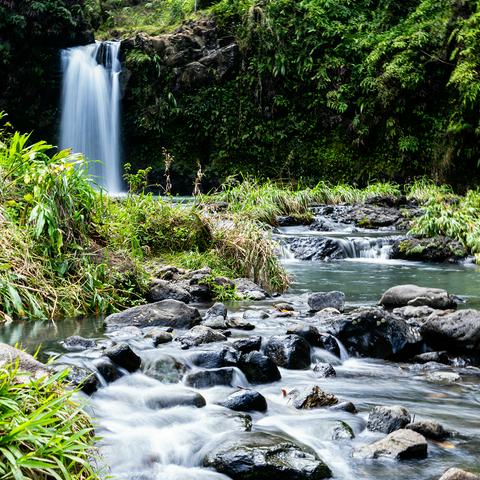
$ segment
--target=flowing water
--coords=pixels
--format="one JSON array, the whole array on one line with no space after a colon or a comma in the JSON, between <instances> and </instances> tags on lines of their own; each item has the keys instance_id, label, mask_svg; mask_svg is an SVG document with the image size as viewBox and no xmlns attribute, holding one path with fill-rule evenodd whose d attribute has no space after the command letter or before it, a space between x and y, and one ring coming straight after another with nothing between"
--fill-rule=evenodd
<instances>
[{"instance_id":1,"label":"flowing water","mask_svg":"<svg viewBox=\"0 0 480 480\"><path fill-rule=\"evenodd\" d=\"M457 383L437 383L429 380L426 372L409 364L370 359L348 358L344 350L341 359L321 349L313 349L312 361L328 361L335 365L337 377L319 380L312 370L281 370L282 378L279 382L253 387L265 396L268 402L268 412L252 414L253 430L288 435L313 448L332 470L335 478L343 480L365 479L435 480L449 467L456 466L480 472L480 370L472 368L461 371L462 381ZM96 422L100 449L114 478L124 480L220 480L228 477L201 467L203 457L210 447L233 437L244 428L243 416L216 404L239 387L249 386L245 378L238 370L233 387L219 386L198 390L208 401L204 408L180 406L163 409L151 408L152 400L160 396L173 395L185 390L178 368L194 368L189 358L192 350L182 350L177 341L154 348L148 340L129 337L124 338L143 359L143 371L124 375L121 379L102 388L92 396L88 407ZM283 261L295 280L291 288L283 297L253 304L243 303L229 306L230 316L239 317L246 308L268 310L272 303L285 300L293 303L299 317L270 317L255 321L256 328L251 332L232 330L233 339L253 335L268 336L285 333L287 327L307 314L306 296L308 292L339 289L346 294L348 308L376 303L384 290L396 284L409 283L445 288L465 299L468 307L479 308L479 273L476 267L467 264L441 265L389 260L384 246L389 244L393 232L360 233L361 243L349 231L330 234L348 244L349 258L330 262L299 261L286 254ZM459 434L445 442L430 442L428 459L397 462L387 461L365 461L352 458L352 449L383 437L365 429L368 412L373 406L401 404L414 415L416 420L433 419ZM82 321L65 321L57 326L42 324L14 324L2 330L3 340L13 343L21 338L32 349L42 342L45 354L61 353L63 364L83 365L91 361L81 352L65 352L58 341L72 333L100 339L120 337L103 332L101 318ZM288 390L313 384L355 404L360 413L354 414L326 409L296 410L282 394L282 389ZM357 435L353 440L332 441L331 432L337 420L346 421ZM280 235L302 235L299 231L286 229ZM216 347L210 345L195 348L199 351Z\"/></svg>"},{"instance_id":2,"label":"flowing water","mask_svg":"<svg viewBox=\"0 0 480 480\"><path fill-rule=\"evenodd\" d=\"M122 191L120 149L120 82L121 64L119 59L120 43L108 41L95 43L63 50L61 54L63 74L60 139L60 148L71 148L75 152L83 153L90 162L89 172L95 177L95 182L107 189L111 193L118 193Z\"/></svg>"}]
</instances>

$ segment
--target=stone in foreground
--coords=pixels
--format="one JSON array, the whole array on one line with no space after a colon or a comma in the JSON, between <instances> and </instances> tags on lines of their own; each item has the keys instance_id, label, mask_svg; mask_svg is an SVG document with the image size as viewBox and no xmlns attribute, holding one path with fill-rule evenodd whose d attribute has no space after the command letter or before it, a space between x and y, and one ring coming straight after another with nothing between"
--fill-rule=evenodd
<instances>
[{"instance_id":1,"label":"stone in foreground","mask_svg":"<svg viewBox=\"0 0 480 480\"><path fill-rule=\"evenodd\" d=\"M332 291L330 292L319 292L311 293L308 297L307 301L309 306L312 311L320 311L326 308L333 308L341 312L344 310L345 302L345 293L338 291Z\"/></svg>"},{"instance_id":2,"label":"stone in foreground","mask_svg":"<svg viewBox=\"0 0 480 480\"><path fill-rule=\"evenodd\" d=\"M311 355L309 343L303 338L297 335L287 335L283 336L274 336L270 337L265 346L264 353L270 358L279 366L289 369L306 369L310 367L311 361L310 355Z\"/></svg>"},{"instance_id":3,"label":"stone in foreground","mask_svg":"<svg viewBox=\"0 0 480 480\"><path fill-rule=\"evenodd\" d=\"M417 459L426 458L428 447L426 439L418 433L411 430L402 429L389 434L387 437L371 444L356 449L353 453L354 458L367 459L387 458L396 460Z\"/></svg>"},{"instance_id":4,"label":"stone in foreground","mask_svg":"<svg viewBox=\"0 0 480 480\"><path fill-rule=\"evenodd\" d=\"M202 325L197 325L192 328L176 339L181 342L183 346L188 347L197 346L202 344L226 341L227 337L221 333L209 327Z\"/></svg>"},{"instance_id":5,"label":"stone in foreground","mask_svg":"<svg viewBox=\"0 0 480 480\"><path fill-rule=\"evenodd\" d=\"M201 322L201 317L199 311L195 308L190 307L184 303L176 300L167 299L154 303L133 307L121 312L110 315L105 319L105 324L108 328L117 329L126 326L148 327L151 326L162 326L183 329L189 329Z\"/></svg>"},{"instance_id":6,"label":"stone in foreground","mask_svg":"<svg viewBox=\"0 0 480 480\"><path fill-rule=\"evenodd\" d=\"M299 390L295 389L289 392L288 396L291 401L293 406L297 409L310 409L331 406L339 403L336 396L323 391L319 386L312 386Z\"/></svg>"},{"instance_id":7,"label":"stone in foreground","mask_svg":"<svg viewBox=\"0 0 480 480\"><path fill-rule=\"evenodd\" d=\"M436 309L457 309L457 301L455 297L449 294L446 290L435 288L422 287L411 284L394 286L385 292L380 300L380 304L388 308L404 307L405 306L427 306Z\"/></svg>"},{"instance_id":8,"label":"stone in foreground","mask_svg":"<svg viewBox=\"0 0 480 480\"><path fill-rule=\"evenodd\" d=\"M242 356L238 365L239 367L245 375L248 381L253 384L261 384L268 383L280 380L281 375L275 363L268 357L257 351L254 351Z\"/></svg>"},{"instance_id":9,"label":"stone in foreground","mask_svg":"<svg viewBox=\"0 0 480 480\"><path fill-rule=\"evenodd\" d=\"M421 332L427 342L433 346L449 350L462 349L472 350L480 348L480 311L472 309L464 309L456 312L444 314L433 314L427 318L421 328Z\"/></svg>"},{"instance_id":10,"label":"stone in foreground","mask_svg":"<svg viewBox=\"0 0 480 480\"><path fill-rule=\"evenodd\" d=\"M405 428L419 433L425 437L430 439L437 440L442 440L450 436L452 434L447 430L439 423L435 421L419 421L412 423L408 424Z\"/></svg>"},{"instance_id":11,"label":"stone in foreground","mask_svg":"<svg viewBox=\"0 0 480 480\"><path fill-rule=\"evenodd\" d=\"M439 480L480 480L480 475L474 474L458 468L451 468L443 474Z\"/></svg>"},{"instance_id":12,"label":"stone in foreground","mask_svg":"<svg viewBox=\"0 0 480 480\"><path fill-rule=\"evenodd\" d=\"M210 467L234 480L318 480L331 477L331 471L316 454L313 450L283 437L265 433L257 432L255 433L243 433L213 449L206 456L203 463L204 467Z\"/></svg>"},{"instance_id":13,"label":"stone in foreground","mask_svg":"<svg viewBox=\"0 0 480 480\"><path fill-rule=\"evenodd\" d=\"M243 389L229 395L220 405L235 411L256 411L265 412L267 409L267 403L265 397L255 390Z\"/></svg>"},{"instance_id":14,"label":"stone in foreground","mask_svg":"<svg viewBox=\"0 0 480 480\"><path fill-rule=\"evenodd\" d=\"M402 407L397 405L395 406L377 406L372 409L369 414L367 426L367 429L371 431L376 431L388 434L396 430L401 429L411 422L411 417L408 411Z\"/></svg>"}]
</instances>

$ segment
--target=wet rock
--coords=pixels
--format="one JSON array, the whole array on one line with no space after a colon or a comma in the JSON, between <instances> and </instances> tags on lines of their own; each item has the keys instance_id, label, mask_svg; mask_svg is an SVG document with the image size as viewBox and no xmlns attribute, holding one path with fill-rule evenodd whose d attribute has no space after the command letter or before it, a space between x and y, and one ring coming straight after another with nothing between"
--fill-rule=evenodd
<instances>
[{"instance_id":1,"label":"wet rock","mask_svg":"<svg viewBox=\"0 0 480 480\"><path fill-rule=\"evenodd\" d=\"M190 406L200 408L206 406L206 401L204 397L198 393L193 391L186 390L182 391L168 392L157 394L146 400L146 404L149 408L154 409L172 408L178 406Z\"/></svg>"},{"instance_id":2,"label":"wet rock","mask_svg":"<svg viewBox=\"0 0 480 480\"><path fill-rule=\"evenodd\" d=\"M75 366L69 366L68 380L74 388L78 388L86 394L90 395L97 391L100 386L100 382L95 374L87 369Z\"/></svg>"},{"instance_id":3,"label":"wet rock","mask_svg":"<svg viewBox=\"0 0 480 480\"><path fill-rule=\"evenodd\" d=\"M47 366L37 360L31 355L21 350L4 343L0 343L0 366L9 365L18 365L18 376L21 377L21 373L31 374L35 378L40 378L48 375L50 370Z\"/></svg>"},{"instance_id":4,"label":"wet rock","mask_svg":"<svg viewBox=\"0 0 480 480\"><path fill-rule=\"evenodd\" d=\"M427 379L431 381L442 383L455 383L461 381L461 377L458 373L454 372L436 371L432 371L427 374Z\"/></svg>"},{"instance_id":5,"label":"wet rock","mask_svg":"<svg viewBox=\"0 0 480 480\"><path fill-rule=\"evenodd\" d=\"M264 300L267 296L266 292L259 286L250 280L245 278L239 278L234 280L235 285L237 293L241 294L244 298L252 300Z\"/></svg>"},{"instance_id":6,"label":"wet rock","mask_svg":"<svg viewBox=\"0 0 480 480\"><path fill-rule=\"evenodd\" d=\"M326 308L334 308L339 311L343 311L345 304L345 295L343 292L335 291L329 292L319 292L311 293L308 297L308 305L312 311L320 311Z\"/></svg>"},{"instance_id":7,"label":"wet rock","mask_svg":"<svg viewBox=\"0 0 480 480\"><path fill-rule=\"evenodd\" d=\"M282 302L274 304L274 308L279 311L282 312L292 312L294 311L294 307L290 304L285 302Z\"/></svg>"},{"instance_id":8,"label":"wet rock","mask_svg":"<svg viewBox=\"0 0 480 480\"><path fill-rule=\"evenodd\" d=\"M297 335L288 335L284 336L274 336L269 338L265 345L264 350L265 355L272 359L277 365L289 369L305 369L309 368L311 363L310 353L310 346L305 339Z\"/></svg>"},{"instance_id":9,"label":"wet rock","mask_svg":"<svg viewBox=\"0 0 480 480\"><path fill-rule=\"evenodd\" d=\"M392 249L392 258L399 259L415 260L435 262L442 262L455 263L467 257L468 253L461 242L448 238L439 236L434 238L410 238L396 241Z\"/></svg>"},{"instance_id":10,"label":"wet rock","mask_svg":"<svg viewBox=\"0 0 480 480\"><path fill-rule=\"evenodd\" d=\"M451 434L449 431L445 430L443 426L439 423L435 421L417 421L419 422L410 423L404 428L412 430L420 434L429 439L438 440L442 440L450 436Z\"/></svg>"},{"instance_id":11,"label":"wet rock","mask_svg":"<svg viewBox=\"0 0 480 480\"><path fill-rule=\"evenodd\" d=\"M451 351L456 349L467 350L476 350L480 348L480 311L471 309L466 309L450 313L430 315L421 326L421 333L425 339L430 345Z\"/></svg>"},{"instance_id":12,"label":"wet rock","mask_svg":"<svg viewBox=\"0 0 480 480\"><path fill-rule=\"evenodd\" d=\"M178 383L182 378L186 370L186 366L172 356L161 354L163 355L158 355L154 358L144 362L142 369L145 374L146 375L163 383Z\"/></svg>"},{"instance_id":13,"label":"wet rock","mask_svg":"<svg viewBox=\"0 0 480 480\"><path fill-rule=\"evenodd\" d=\"M251 336L249 337L233 341L232 346L242 353L247 353L260 350L261 347L262 337L258 336Z\"/></svg>"},{"instance_id":14,"label":"wet rock","mask_svg":"<svg viewBox=\"0 0 480 480\"><path fill-rule=\"evenodd\" d=\"M331 471L317 455L314 451L289 439L275 435L259 432L236 435L233 439L228 439L212 449L206 456L203 462L204 467L213 468L218 472L226 475L234 480L244 480L248 479L263 480L318 480L331 477Z\"/></svg>"},{"instance_id":15,"label":"wet rock","mask_svg":"<svg viewBox=\"0 0 480 480\"><path fill-rule=\"evenodd\" d=\"M400 307L393 309L392 313L400 316L406 319L422 319L427 317L433 313L439 312L440 311L425 305L421 306L411 306L407 305L409 306Z\"/></svg>"},{"instance_id":16,"label":"wet rock","mask_svg":"<svg viewBox=\"0 0 480 480\"><path fill-rule=\"evenodd\" d=\"M418 433L411 430L402 429L392 432L385 438L373 443L354 450L353 454L354 458L368 459L387 458L398 460L415 459L425 458L427 455L428 447L427 442L423 436Z\"/></svg>"},{"instance_id":17,"label":"wet rock","mask_svg":"<svg viewBox=\"0 0 480 480\"><path fill-rule=\"evenodd\" d=\"M389 289L385 292L380 300L380 304L388 308L402 307L407 305L412 306L428 306L435 309L456 309L457 305L457 301L455 297L448 294L448 292L442 289L423 287L408 284L396 286Z\"/></svg>"},{"instance_id":18,"label":"wet rock","mask_svg":"<svg viewBox=\"0 0 480 480\"><path fill-rule=\"evenodd\" d=\"M220 350L208 351L201 351L192 353L188 358L193 365L204 368L219 368L229 366L233 366L238 363L240 356L240 352L229 346L223 346Z\"/></svg>"},{"instance_id":19,"label":"wet rock","mask_svg":"<svg viewBox=\"0 0 480 480\"><path fill-rule=\"evenodd\" d=\"M201 321L201 316L197 309L190 307L184 303L176 300L169 299L149 304L133 307L121 312L110 315L105 319L105 323L108 328L117 329L129 325L141 327L154 326L163 326L182 329L187 329L199 324Z\"/></svg>"},{"instance_id":20,"label":"wet rock","mask_svg":"<svg viewBox=\"0 0 480 480\"><path fill-rule=\"evenodd\" d=\"M388 434L398 429L402 429L411 422L411 417L408 411L404 408L400 406L376 406L370 411L367 424L367 429L371 431L376 431Z\"/></svg>"},{"instance_id":21,"label":"wet rock","mask_svg":"<svg viewBox=\"0 0 480 480\"><path fill-rule=\"evenodd\" d=\"M323 391L319 386L311 386L299 390L295 389L288 393L288 397L292 404L297 409L310 409L331 406L339 403L336 396Z\"/></svg>"},{"instance_id":22,"label":"wet rock","mask_svg":"<svg viewBox=\"0 0 480 480\"><path fill-rule=\"evenodd\" d=\"M96 345L96 341L92 339L88 339L80 336L75 335L67 338L63 341L63 345L65 349L72 350L84 350L90 348L94 348Z\"/></svg>"},{"instance_id":23,"label":"wet rock","mask_svg":"<svg viewBox=\"0 0 480 480\"><path fill-rule=\"evenodd\" d=\"M480 480L480 475L474 474L458 468L450 468L441 476L439 480Z\"/></svg>"},{"instance_id":24,"label":"wet rock","mask_svg":"<svg viewBox=\"0 0 480 480\"><path fill-rule=\"evenodd\" d=\"M227 314L227 310L224 304L218 302L208 309L206 313L203 321L203 325L212 328L221 328L219 329L228 328L226 322Z\"/></svg>"},{"instance_id":25,"label":"wet rock","mask_svg":"<svg viewBox=\"0 0 480 480\"><path fill-rule=\"evenodd\" d=\"M365 356L376 358L409 358L420 351L422 347L422 339L418 327L409 325L404 319L377 307L368 307L356 310L334 321L334 326L337 338L344 344L349 351Z\"/></svg>"},{"instance_id":26,"label":"wet rock","mask_svg":"<svg viewBox=\"0 0 480 480\"><path fill-rule=\"evenodd\" d=\"M151 338L155 347L159 346L159 345L171 342L173 339L173 335L165 330L158 327L150 327L145 333L145 338Z\"/></svg>"},{"instance_id":27,"label":"wet rock","mask_svg":"<svg viewBox=\"0 0 480 480\"><path fill-rule=\"evenodd\" d=\"M275 219L275 224L280 227L304 225L306 223L304 218L293 216L287 215L289 216L277 216Z\"/></svg>"},{"instance_id":28,"label":"wet rock","mask_svg":"<svg viewBox=\"0 0 480 480\"><path fill-rule=\"evenodd\" d=\"M212 300L213 296L213 293L210 288L206 285L200 284L201 285L196 284L189 287L189 291L193 298L197 301L206 302Z\"/></svg>"},{"instance_id":29,"label":"wet rock","mask_svg":"<svg viewBox=\"0 0 480 480\"><path fill-rule=\"evenodd\" d=\"M92 363L95 368L100 376L108 383L110 383L116 380L121 377L121 374L113 362L107 357L101 357L94 360Z\"/></svg>"},{"instance_id":30,"label":"wet rock","mask_svg":"<svg viewBox=\"0 0 480 480\"><path fill-rule=\"evenodd\" d=\"M315 346L321 346L322 342L321 335L318 329L314 326L303 323L304 324L296 324L290 325L286 331L287 335L294 334L292 335L297 335L305 339L310 345Z\"/></svg>"},{"instance_id":31,"label":"wet rock","mask_svg":"<svg viewBox=\"0 0 480 480\"><path fill-rule=\"evenodd\" d=\"M446 351L442 351L438 352L428 352L417 355L412 358L412 361L418 363L423 364L431 362L434 362L442 364L449 364L449 359L448 355Z\"/></svg>"},{"instance_id":32,"label":"wet rock","mask_svg":"<svg viewBox=\"0 0 480 480\"><path fill-rule=\"evenodd\" d=\"M201 370L186 374L184 378L184 383L188 386L200 389L207 388L218 385L232 385L234 374L234 369L229 367L225 368L222 368L206 370Z\"/></svg>"},{"instance_id":33,"label":"wet rock","mask_svg":"<svg viewBox=\"0 0 480 480\"><path fill-rule=\"evenodd\" d=\"M209 68L214 70L216 78L220 81L232 75L238 69L240 53L238 45L233 43L227 46L215 50L211 53L199 60L199 62Z\"/></svg>"},{"instance_id":34,"label":"wet rock","mask_svg":"<svg viewBox=\"0 0 480 480\"><path fill-rule=\"evenodd\" d=\"M341 354L340 353L340 348L336 339L333 335L325 334L322 333L320 336L318 345L315 345L331 353L337 357L340 358Z\"/></svg>"},{"instance_id":35,"label":"wet rock","mask_svg":"<svg viewBox=\"0 0 480 480\"><path fill-rule=\"evenodd\" d=\"M199 325L192 328L176 339L181 342L183 346L187 347L197 346L201 344L216 342L226 341L227 337L223 334L203 325Z\"/></svg>"},{"instance_id":36,"label":"wet rock","mask_svg":"<svg viewBox=\"0 0 480 480\"><path fill-rule=\"evenodd\" d=\"M156 276L164 280L172 280L177 279L179 274L184 273L183 271L174 266L170 266L169 265L161 267L156 271Z\"/></svg>"},{"instance_id":37,"label":"wet rock","mask_svg":"<svg viewBox=\"0 0 480 480\"><path fill-rule=\"evenodd\" d=\"M337 404L330 407L331 410L342 411L343 411L354 414L358 413L358 412L355 406L352 402L346 401L345 402L341 402Z\"/></svg>"},{"instance_id":38,"label":"wet rock","mask_svg":"<svg viewBox=\"0 0 480 480\"><path fill-rule=\"evenodd\" d=\"M157 302L162 300L171 299L177 300L181 302L188 303L192 300L191 294L185 289L166 280L160 279L156 279L151 282L149 289L149 294L150 298L153 302Z\"/></svg>"},{"instance_id":39,"label":"wet rock","mask_svg":"<svg viewBox=\"0 0 480 480\"><path fill-rule=\"evenodd\" d=\"M333 366L329 363L318 363L314 366L313 370L318 377L322 378L335 377L336 375L336 371Z\"/></svg>"},{"instance_id":40,"label":"wet rock","mask_svg":"<svg viewBox=\"0 0 480 480\"><path fill-rule=\"evenodd\" d=\"M331 436L332 440L349 440L355 438L355 435L351 427L346 422L342 421L338 421L335 425L332 430L332 434Z\"/></svg>"},{"instance_id":41,"label":"wet rock","mask_svg":"<svg viewBox=\"0 0 480 480\"><path fill-rule=\"evenodd\" d=\"M243 319L251 321L256 321L268 318L269 317L268 313L262 310L248 310L243 313Z\"/></svg>"},{"instance_id":42,"label":"wet rock","mask_svg":"<svg viewBox=\"0 0 480 480\"><path fill-rule=\"evenodd\" d=\"M106 350L105 350L104 354L117 365L125 369L130 372L133 372L139 369L141 364L141 358L132 350L128 344L124 343L120 343Z\"/></svg>"},{"instance_id":43,"label":"wet rock","mask_svg":"<svg viewBox=\"0 0 480 480\"><path fill-rule=\"evenodd\" d=\"M220 405L235 411L254 411L265 412L267 409L267 403L265 397L256 391L247 389L242 389L228 396Z\"/></svg>"},{"instance_id":44,"label":"wet rock","mask_svg":"<svg viewBox=\"0 0 480 480\"><path fill-rule=\"evenodd\" d=\"M308 237L288 237L282 238L281 244L290 250L296 259L308 261L327 261L346 258L346 253L338 241L329 237L324 237L316 236Z\"/></svg>"},{"instance_id":45,"label":"wet rock","mask_svg":"<svg viewBox=\"0 0 480 480\"><path fill-rule=\"evenodd\" d=\"M259 352L254 351L242 356L238 365L241 370L245 375L248 381L253 384L260 384L269 383L280 380L281 375L276 364L268 357Z\"/></svg>"}]
</instances>

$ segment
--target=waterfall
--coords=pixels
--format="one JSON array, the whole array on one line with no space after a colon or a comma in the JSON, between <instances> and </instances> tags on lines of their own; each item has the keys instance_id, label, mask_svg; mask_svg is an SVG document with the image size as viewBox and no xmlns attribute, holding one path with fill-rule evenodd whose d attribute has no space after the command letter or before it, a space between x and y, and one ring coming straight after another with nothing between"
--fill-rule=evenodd
<instances>
[{"instance_id":1,"label":"waterfall","mask_svg":"<svg viewBox=\"0 0 480 480\"><path fill-rule=\"evenodd\" d=\"M120 81L121 65L119 58L120 42L107 41L62 50L61 54L63 75L62 102L60 136L60 148L72 148L74 152L83 153L90 162L89 171L97 183L111 193L118 193L122 191L120 152Z\"/></svg>"}]
</instances>

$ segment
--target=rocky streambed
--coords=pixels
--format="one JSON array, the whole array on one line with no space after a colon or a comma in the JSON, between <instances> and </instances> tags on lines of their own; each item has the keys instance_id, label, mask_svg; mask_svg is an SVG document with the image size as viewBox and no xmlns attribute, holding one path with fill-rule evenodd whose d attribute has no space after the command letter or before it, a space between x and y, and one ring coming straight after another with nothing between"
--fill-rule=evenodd
<instances>
[{"instance_id":1,"label":"rocky streambed","mask_svg":"<svg viewBox=\"0 0 480 480\"><path fill-rule=\"evenodd\" d=\"M392 260L386 255L350 256L331 261L297 259L292 248L284 261L295 278L291 290L282 296L271 297L253 284L238 279L237 284L249 300L227 305L211 302L196 282L206 271L184 273L166 268L152 285L152 303L94 321L64 322L56 331L51 327L16 325L3 328L2 339L12 344L21 338L33 347L43 342L45 356L56 354L55 368L72 367L72 382L81 384L95 422L106 473L118 479L154 480L253 479L421 479L476 479L480 473L480 312L478 308L478 272L464 264L433 264ZM309 229L313 238L327 236L327 230L313 231L307 226L281 228ZM361 236L380 237L388 230L361 231ZM343 222L357 236L359 226ZM296 237L280 229L278 235Z\"/></svg>"}]
</instances>

